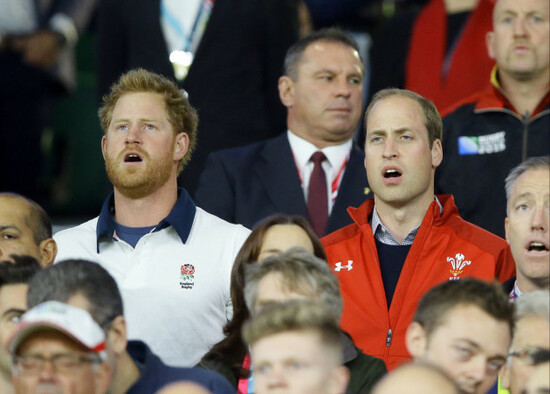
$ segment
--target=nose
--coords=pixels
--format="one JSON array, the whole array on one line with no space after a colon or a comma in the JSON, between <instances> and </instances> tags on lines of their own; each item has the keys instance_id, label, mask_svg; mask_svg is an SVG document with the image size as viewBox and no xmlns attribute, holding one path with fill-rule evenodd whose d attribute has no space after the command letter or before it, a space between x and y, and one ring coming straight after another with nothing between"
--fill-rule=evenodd
<instances>
[{"instance_id":1,"label":"nose","mask_svg":"<svg viewBox=\"0 0 550 394\"><path fill-rule=\"evenodd\" d=\"M267 379L268 387L272 389L277 388L282 388L286 387L285 382L285 376L282 370L280 369L274 368L269 375Z\"/></svg>"},{"instance_id":2,"label":"nose","mask_svg":"<svg viewBox=\"0 0 550 394\"><path fill-rule=\"evenodd\" d=\"M344 77L340 77L337 81L337 96L348 97L350 97L351 93L351 91L350 82Z\"/></svg>"},{"instance_id":3,"label":"nose","mask_svg":"<svg viewBox=\"0 0 550 394\"><path fill-rule=\"evenodd\" d=\"M514 36L519 37L525 36L527 31L525 27L526 19L522 17L517 17L514 22L514 27L513 25L514 31Z\"/></svg>"},{"instance_id":4,"label":"nose","mask_svg":"<svg viewBox=\"0 0 550 394\"><path fill-rule=\"evenodd\" d=\"M472 387L476 388L482 383L486 376L487 366L487 361L484 357L478 356L472 359L469 364L466 376L467 376L468 380Z\"/></svg>"},{"instance_id":5,"label":"nose","mask_svg":"<svg viewBox=\"0 0 550 394\"><path fill-rule=\"evenodd\" d=\"M44 363L42 370L41 370L39 375L40 379L40 381L49 381L53 379L55 375L55 371L53 365L51 362L52 361L48 361Z\"/></svg>"},{"instance_id":6,"label":"nose","mask_svg":"<svg viewBox=\"0 0 550 394\"><path fill-rule=\"evenodd\" d=\"M548 229L550 218L550 212L545 207L541 206L537 206L533 214L531 222L531 229L534 231L540 231L544 232L548 231Z\"/></svg>"},{"instance_id":7,"label":"nose","mask_svg":"<svg viewBox=\"0 0 550 394\"><path fill-rule=\"evenodd\" d=\"M141 131L138 125L134 124L130 126L126 135L126 143L129 144L136 143L140 144L142 140Z\"/></svg>"},{"instance_id":8,"label":"nose","mask_svg":"<svg viewBox=\"0 0 550 394\"><path fill-rule=\"evenodd\" d=\"M396 144L393 138L389 137L384 141L384 145L383 156L385 158L392 158L397 157L397 149Z\"/></svg>"}]
</instances>

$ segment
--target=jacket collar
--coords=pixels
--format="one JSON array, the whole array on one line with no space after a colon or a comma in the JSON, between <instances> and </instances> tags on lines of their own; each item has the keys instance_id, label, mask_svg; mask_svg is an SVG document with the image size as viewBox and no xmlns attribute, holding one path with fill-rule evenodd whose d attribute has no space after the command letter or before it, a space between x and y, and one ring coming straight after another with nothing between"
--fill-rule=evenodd
<instances>
[{"instance_id":1,"label":"jacket collar","mask_svg":"<svg viewBox=\"0 0 550 394\"><path fill-rule=\"evenodd\" d=\"M506 94L500 84L498 77L498 67L495 65L491 73L491 83L481 94L475 106L474 112L481 112L489 110L498 110L507 109L515 113L520 116L524 115L517 112L517 111L508 99ZM550 106L550 89L548 89L545 96L541 100L534 111L530 116L532 118L546 109L548 110Z\"/></svg>"},{"instance_id":2,"label":"jacket collar","mask_svg":"<svg viewBox=\"0 0 550 394\"><path fill-rule=\"evenodd\" d=\"M421 227L427 220L431 220L431 217L435 221L447 218L448 216L458 214L458 210L454 202L454 197L448 193L443 195L437 195L430 205L422 222ZM356 208L352 207L348 207L348 212L355 223L361 227L368 226L371 234L373 233L372 228L370 228L369 219L372 215L374 208L374 198L369 198L362 205Z\"/></svg>"},{"instance_id":3,"label":"jacket collar","mask_svg":"<svg viewBox=\"0 0 550 394\"><path fill-rule=\"evenodd\" d=\"M177 201L168 216L159 222L156 226L154 231L158 231L170 226L174 228L184 244L187 241L194 219L196 211L196 206L195 204L184 189L179 188ZM104 203L99 216L96 231L97 253L100 253L99 245L101 240L109 240L116 239L115 227L116 225L114 218L115 209L114 204L114 193L111 193L107 198Z\"/></svg>"}]
</instances>

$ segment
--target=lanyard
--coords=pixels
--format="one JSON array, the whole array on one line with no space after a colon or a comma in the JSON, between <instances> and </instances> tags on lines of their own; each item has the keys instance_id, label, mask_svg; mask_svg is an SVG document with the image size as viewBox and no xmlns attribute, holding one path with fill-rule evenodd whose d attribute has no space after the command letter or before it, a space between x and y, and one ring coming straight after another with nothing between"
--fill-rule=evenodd
<instances>
[{"instance_id":1,"label":"lanyard","mask_svg":"<svg viewBox=\"0 0 550 394\"><path fill-rule=\"evenodd\" d=\"M331 197L333 204L336 199L338 192L338 190L342 175L348 163L351 151L350 151L342 164L331 184ZM295 162L299 178L303 188L303 180L302 175L300 171L298 162L293 151L293 155Z\"/></svg>"},{"instance_id":2,"label":"lanyard","mask_svg":"<svg viewBox=\"0 0 550 394\"><path fill-rule=\"evenodd\" d=\"M183 50L190 52L194 54L195 53L208 21L214 4L214 0L203 0L196 17L190 34L187 37L185 45Z\"/></svg>"},{"instance_id":3,"label":"lanyard","mask_svg":"<svg viewBox=\"0 0 550 394\"><path fill-rule=\"evenodd\" d=\"M252 381L252 376L248 377L250 378L240 378L238 384L238 394L248 394L250 389L250 393L253 393L253 384L248 384L253 382ZM248 353L247 352L244 358L242 368L246 370L250 370L251 362L250 357Z\"/></svg>"}]
</instances>

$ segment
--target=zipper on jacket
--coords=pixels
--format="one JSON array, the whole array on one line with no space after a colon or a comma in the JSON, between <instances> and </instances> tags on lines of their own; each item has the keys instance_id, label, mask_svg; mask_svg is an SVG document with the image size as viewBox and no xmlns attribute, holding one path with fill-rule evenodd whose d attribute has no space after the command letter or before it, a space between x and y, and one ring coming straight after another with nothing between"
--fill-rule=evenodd
<instances>
[{"instance_id":1,"label":"zipper on jacket","mask_svg":"<svg viewBox=\"0 0 550 394\"><path fill-rule=\"evenodd\" d=\"M523 136L522 157L522 161L525 161L527 158L528 132L530 131L528 130L529 120L529 113L527 110L526 112L522 119L524 128L523 129Z\"/></svg>"},{"instance_id":2,"label":"zipper on jacket","mask_svg":"<svg viewBox=\"0 0 550 394\"><path fill-rule=\"evenodd\" d=\"M389 329L387 333L386 342L386 347L389 347L391 345L392 335L393 332L392 329Z\"/></svg>"}]
</instances>

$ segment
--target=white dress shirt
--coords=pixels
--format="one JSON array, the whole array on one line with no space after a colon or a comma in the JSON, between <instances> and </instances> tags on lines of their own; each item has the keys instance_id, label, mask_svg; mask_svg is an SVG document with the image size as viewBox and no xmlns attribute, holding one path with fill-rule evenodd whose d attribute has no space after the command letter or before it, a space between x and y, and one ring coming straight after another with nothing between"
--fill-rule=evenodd
<instances>
[{"instance_id":1,"label":"white dress shirt","mask_svg":"<svg viewBox=\"0 0 550 394\"><path fill-rule=\"evenodd\" d=\"M289 142L300 178L305 200L307 202L309 181L314 165L310 160L311 156L318 151L322 151L328 159L321 163L327 179L327 190L329 198L328 205L329 215L336 199L339 188L341 182L345 171L345 167L348 162L353 143L351 139L342 144L330 146L320 149L311 143L300 137L288 130L287 134ZM332 185L336 181L334 192Z\"/></svg>"}]
</instances>

